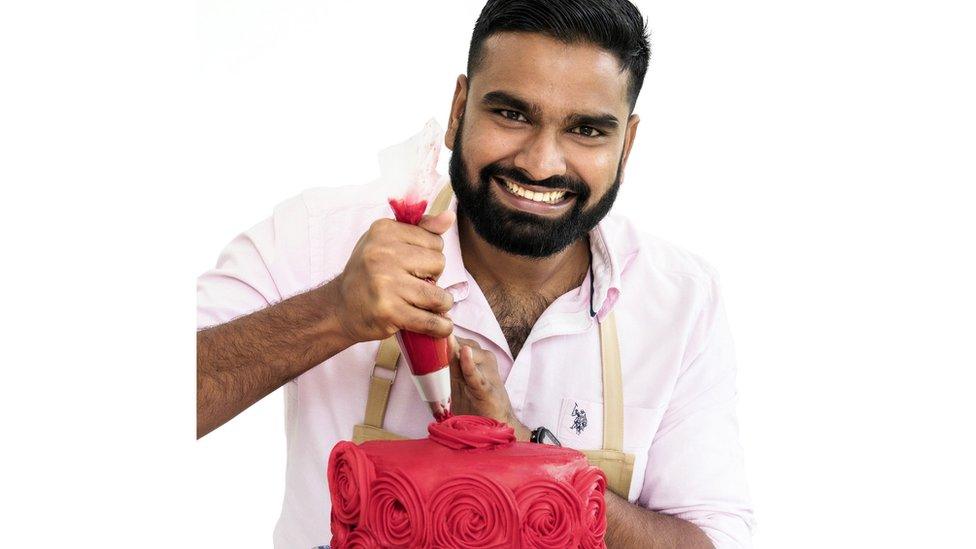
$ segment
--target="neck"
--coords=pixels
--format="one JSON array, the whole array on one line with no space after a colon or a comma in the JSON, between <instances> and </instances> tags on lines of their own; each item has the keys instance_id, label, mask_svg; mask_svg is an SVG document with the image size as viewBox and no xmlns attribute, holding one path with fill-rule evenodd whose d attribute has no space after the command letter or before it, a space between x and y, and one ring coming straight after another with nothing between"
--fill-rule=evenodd
<instances>
[{"instance_id":1,"label":"neck","mask_svg":"<svg viewBox=\"0 0 976 549\"><path fill-rule=\"evenodd\" d=\"M554 298L580 285L584 279L590 263L589 237L581 238L560 252L544 258L530 258L505 252L491 245L477 234L469 220L459 216L458 223L460 246L465 267L483 290L499 287L520 293L531 293Z\"/></svg>"}]
</instances>

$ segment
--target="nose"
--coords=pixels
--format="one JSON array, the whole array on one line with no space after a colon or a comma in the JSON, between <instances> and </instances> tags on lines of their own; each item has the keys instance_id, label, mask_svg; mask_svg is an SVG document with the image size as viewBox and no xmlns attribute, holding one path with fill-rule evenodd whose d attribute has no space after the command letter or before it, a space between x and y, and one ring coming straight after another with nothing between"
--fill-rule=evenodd
<instances>
[{"instance_id":1,"label":"nose","mask_svg":"<svg viewBox=\"0 0 976 549\"><path fill-rule=\"evenodd\" d=\"M566 174L566 165L565 158L558 142L557 136L545 131L539 131L527 142L521 151L514 159L514 164L528 174L533 180L540 181L553 176Z\"/></svg>"}]
</instances>

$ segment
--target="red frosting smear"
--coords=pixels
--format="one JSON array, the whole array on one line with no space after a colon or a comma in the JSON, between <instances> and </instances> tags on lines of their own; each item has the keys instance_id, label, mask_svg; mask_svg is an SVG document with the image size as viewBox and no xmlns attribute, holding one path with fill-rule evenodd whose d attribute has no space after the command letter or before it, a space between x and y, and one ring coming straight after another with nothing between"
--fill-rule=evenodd
<instances>
[{"instance_id":1,"label":"red frosting smear","mask_svg":"<svg viewBox=\"0 0 976 549\"><path fill-rule=\"evenodd\" d=\"M577 473L571 483L583 502L583 510L582 525L584 530L579 546L584 549L601 549L606 547L604 538L606 531L605 500L606 478L602 470L593 466Z\"/></svg>"},{"instance_id":2,"label":"red frosting smear","mask_svg":"<svg viewBox=\"0 0 976 549\"><path fill-rule=\"evenodd\" d=\"M492 448L512 443L516 440L513 427L486 417L467 415L460 415L451 417L439 422L432 422L428 427L429 439L446 447L457 450Z\"/></svg>"},{"instance_id":3,"label":"red frosting smear","mask_svg":"<svg viewBox=\"0 0 976 549\"><path fill-rule=\"evenodd\" d=\"M527 483L517 489L515 495L522 521L521 530L523 547L543 549L550 549L556 547L577 547L580 542L580 525L583 509L583 503L578 494L567 483L546 479L539 479Z\"/></svg>"},{"instance_id":4,"label":"red frosting smear","mask_svg":"<svg viewBox=\"0 0 976 549\"><path fill-rule=\"evenodd\" d=\"M417 225L423 217L427 207L427 200L422 200L415 202L408 202L404 199L396 199L390 198L388 202L393 210L397 221L413 225Z\"/></svg>"},{"instance_id":5,"label":"red frosting smear","mask_svg":"<svg viewBox=\"0 0 976 549\"><path fill-rule=\"evenodd\" d=\"M368 502L369 487L375 476L374 465L362 450L356 445L347 441L340 441L333 449L330 455L327 468L327 474L333 514L335 519L351 528L358 524L360 517L360 510L364 508Z\"/></svg>"},{"instance_id":6,"label":"red frosting smear","mask_svg":"<svg viewBox=\"0 0 976 549\"><path fill-rule=\"evenodd\" d=\"M518 508L510 490L485 476L476 473L453 478L443 484L436 490L431 503L430 531L432 546L442 548L480 548L517 547L519 522Z\"/></svg>"},{"instance_id":7,"label":"red frosting smear","mask_svg":"<svg viewBox=\"0 0 976 549\"><path fill-rule=\"evenodd\" d=\"M377 543L384 547L420 547L426 545L428 515L424 499L412 480L398 469L381 475L370 486L370 497L366 513L365 523L372 533Z\"/></svg>"},{"instance_id":8,"label":"red frosting smear","mask_svg":"<svg viewBox=\"0 0 976 549\"><path fill-rule=\"evenodd\" d=\"M452 413L449 410L439 414L434 414L435 420L438 423L445 421L450 418L454 417Z\"/></svg>"},{"instance_id":9,"label":"red frosting smear","mask_svg":"<svg viewBox=\"0 0 976 549\"><path fill-rule=\"evenodd\" d=\"M378 549L382 547L368 529L358 528L349 535L344 543L340 545L334 545L334 549Z\"/></svg>"}]
</instances>

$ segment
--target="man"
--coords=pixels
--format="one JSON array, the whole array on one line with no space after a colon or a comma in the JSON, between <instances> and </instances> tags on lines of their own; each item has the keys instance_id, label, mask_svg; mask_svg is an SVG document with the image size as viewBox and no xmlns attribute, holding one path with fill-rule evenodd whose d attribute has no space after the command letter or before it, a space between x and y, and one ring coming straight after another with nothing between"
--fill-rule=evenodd
<instances>
[{"instance_id":1,"label":"man","mask_svg":"<svg viewBox=\"0 0 976 549\"><path fill-rule=\"evenodd\" d=\"M608 547L749 547L752 520L737 435L732 348L714 271L692 254L635 231L627 220L607 215L621 185L640 119L632 112L647 68L649 50L641 14L626 0L489 0L474 26L466 75L458 76L445 142L451 150L450 177L456 199L445 213L426 217L417 228L393 222L384 195L361 187L311 190L277 207L273 217L235 239L221 255L217 268L199 278L198 386L198 436L202 436L283 385L287 409L288 465L284 509L275 532L275 547L306 548L329 542L329 500L324 479L325 460L336 441L351 438L353 425L361 422L378 343L403 328L452 339L453 361L464 383L455 412L480 414L510 423L523 441L538 427L548 428L564 445L582 449L601 448L602 420L600 326L612 313L617 321L623 382L623 450L637 455L627 499L607 493ZM394 379L384 428L404 436L423 437L431 415L405 374Z\"/></svg>"}]
</instances>

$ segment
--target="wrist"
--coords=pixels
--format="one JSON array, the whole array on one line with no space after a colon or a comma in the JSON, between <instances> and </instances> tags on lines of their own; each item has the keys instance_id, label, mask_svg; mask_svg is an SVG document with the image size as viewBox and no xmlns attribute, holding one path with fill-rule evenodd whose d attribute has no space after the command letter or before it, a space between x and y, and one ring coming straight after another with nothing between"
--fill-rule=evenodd
<instances>
[{"instance_id":1,"label":"wrist","mask_svg":"<svg viewBox=\"0 0 976 549\"><path fill-rule=\"evenodd\" d=\"M532 434L531 430L523 424L510 412L506 423L514 429L516 440L520 442L529 442Z\"/></svg>"},{"instance_id":2,"label":"wrist","mask_svg":"<svg viewBox=\"0 0 976 549\"><path fill-rule=\"evenodd\" d=\"M341 274L331 281L317 289L317 298L315 302L315 307L319 315L315 330L316 334L316 339L327 347L326 353L331 356L359 342L347 330L345 325L342 321L341 306L341 289L342 279Z\"/></svg>"}]
</instances>

